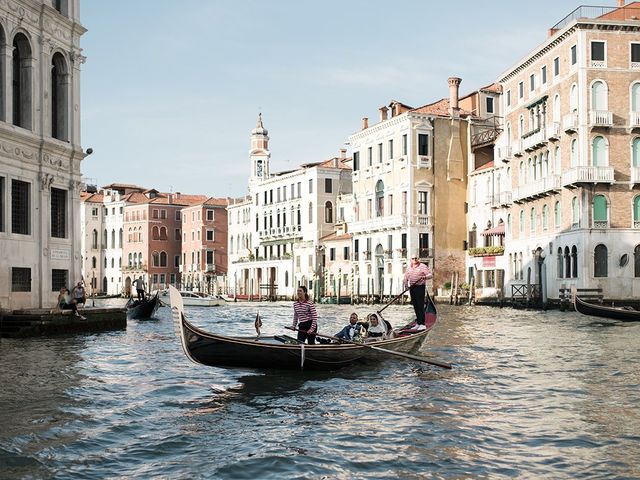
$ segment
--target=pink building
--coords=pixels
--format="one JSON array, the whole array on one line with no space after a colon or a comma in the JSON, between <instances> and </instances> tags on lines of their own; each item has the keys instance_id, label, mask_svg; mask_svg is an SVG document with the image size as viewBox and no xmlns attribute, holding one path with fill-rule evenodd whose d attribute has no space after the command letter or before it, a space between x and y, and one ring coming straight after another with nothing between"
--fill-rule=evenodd
<instances>
[{"instance_id":1,"label":"pink building","mask_svg":"<svg viewBox=\"0 0 640 480\"><path fill-rule=\"evenodd\" d=\"M227 275L227 235L228 231L227 212L226 208L229 202L227 198L208 198L204 202L182 209L182 261L181 270L183 287L190 290L195 290L210 293L220 293L215 285L224 285L223 277ZM216 281L220 276L220 282Z\"/></svg>"}]
</instances>

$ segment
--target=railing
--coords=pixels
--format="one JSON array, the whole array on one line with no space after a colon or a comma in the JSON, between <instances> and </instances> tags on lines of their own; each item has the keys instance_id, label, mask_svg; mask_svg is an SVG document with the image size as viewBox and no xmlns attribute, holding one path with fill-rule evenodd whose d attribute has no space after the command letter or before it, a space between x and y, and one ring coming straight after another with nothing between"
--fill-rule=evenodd
<instances>
[{"instance_id":1,"label":"railing","mask_svg":"<svg viewBox=\"0 0 640 480\"><path fill-rule=\"evenodd\" d=\"M631 167L631 172L630 179L632 183L640 183L640 167Z\"/></svg>"},{"instance_id":2,"label":"railing","mask_svg":"<svg viewBox=\"0 0 640 480\"><path fill-rule=\"evenodd\" d=\"M640 9L636 8L623 7L597 6L583 6L578 7L552 27L551 30L559 30L563 28L573 21L579 19L591 19L614 20L634 20L640 17Z\"/></svg>"},{"instance_id":3,"label":"railing","mask_svg":"<svg viewBox=\"0 0 640 480\"><path fill-rule=\"evenodd\" d=\"M504 206L508 206L512 204L512 191L505 191L495 195L491 196L490 203L492 208L498 208Z\"/></svg>"},{"instance_id":4,"label":"railing","mask_svg":"<svg viewBox=\"0 0 640 480\"><path fill-rule=\"evenodd\" d=\"M351 232L357 232L381 230L396 228L401 227L406 227L408 224L408 220L407 215L403 215L398 215L374 217L373 219L357 221L350 224L350 228Z\"/></svg>"},{"instance_id":5,"label":"railing","mask_svg":"<svg viewBox=\"0 0 640 480\"><path fill-rule=\"evenodd\" d=\"M424 226L428 226L432 224L431 216L426 215L418 214L415 219L415 224Z\"/></svg>"},{"instance_id":6,"label":"railing","mask_svg":"<svg viewBox=\"0 0 640 480\"><path fill-rule=\"evenodd\" d=\"M523 146L526 151L530 151L546 143L546 131L542 129L537 129L537 130L529 132L523 136L522 141Z\"/></svg>"},{"instance_id":7,"label":"railing","mask_svg":"<svg viewBox=\"0 0 640 480\"><path fill-rule=\"evenodd\" d=\"M561 179L560 175L551 175L549 176L516 188L513 192L513 200L518 201L527 198L537 197L552 191L557 191L561 189Z\"/></svg>"},{"instance_id":8,"label":"railing","mask_svg":"<svg viewBox=\"0 0 640 480\"><path fill-rule=\"evenodd\" d=\"M509 144L508 146L498 147L497 151L498 155L498 158L504 161L506 161L512 158L512 148Z\"/></svg>"},{"instance_id":9,"label":"railing","mask_svg":"<svg viewBox=\"0 0 640 480\"><path fill-rule=\"evenodd\" d=\"M607 221L593 221L593 226L592 228L600 229L604 229L609 227L609 222Z\"/></svg>"},{"instance_id":10,"label":"railing","mask_svg":"<svg viewBox=\"0 0 640 480\"><path fill-rule=\"evenodd\" d=\"M560 135L560 123L558 122L552 122L546 126L546 133L547 139L552 140L558 139Z\"/></svg>"},{"instance_id":11,"label":"railing","mask_svg":"<svg viewBox=\"0 0 640 480\"><path fill-rule=\"evenodd\" d=\"M593 68L606 68L607 66L606 61L604 60L591 60L590 62L590 66Z\"/></svg>"},{"instance_id":12,"label":"railing","mask_svg":"<svg viewBox=\"0 0 640 480\"><path fill-rule=\"evenodd\" d=\"M590 125L595 126L611 126L613 122L612 121L612 112L608 111L598 110L592 110L588 113L590 113Z\"/></svg>"},{"instance_id":13,"label":"railing","mask_svg":"<svg viewBox=\"0 0 640 480\"><path fill-rule=\"evenodd\" d=\"M630 69L640 69L640 62L630 62Z\"/></svg>"},{"instance_id":14,"label":"railing","mask_svg":"<svg viewBox=\"0 0 640 480\"><path fill-rule=\"evenodd\" d=\"M500 256L504 254L504 246L489 246L485 247L473 247L469 248L468 252L470 256Z\"/></svg>"},{"instance_id":15,"label":"railing","mask_svg":"<svg viewBox=\"0 0 640 480\"><path fill-rule=\"evenodd\" d=\"M630 112L630 127L634 128L635 127L640 127L640 112Z\"/></svg>"},{"instance_id":16,"label":"railing","mask_svg":"<svg viewBox=\"0 0 640 480\"><path fill-rule=\"evenodd\" d=\"M564 115L563 120L563 129L566 131L575 131L578 127L578 117L577 113L573 112L575 113L571 113Z\"/></svg>"},{"instance_id":17,"label":"railing","mask_svg":"<svg viewBox=\"0 0 640 480\"><path fill-rule=\"evenodd\" d=\"M614 171L613 167L605 166L577 166L579 167L574 167L562 174L562 185L570 185L578 183L609 183L614 181Z\"/></svg>"},{"instance_id":18,"label":"railing","mask_svg":"<svg viewBox=\"0 0 640 480\"><path fill-rule=\"evenodd\" d=\"M215 272L215 265L213 264L206 264L206 272Z\"/></svg>"},{"instance_id":19,"label":"railing","mask_svg":"<svg viewBox=\"0 0 640 480\"><path fill-rule=\"evenodd\" d=\"M512 145L513 149L513 155L516 156L522 156L524 153L524 149L522 140L518 140Z\"/></svg>"}]
</instances>

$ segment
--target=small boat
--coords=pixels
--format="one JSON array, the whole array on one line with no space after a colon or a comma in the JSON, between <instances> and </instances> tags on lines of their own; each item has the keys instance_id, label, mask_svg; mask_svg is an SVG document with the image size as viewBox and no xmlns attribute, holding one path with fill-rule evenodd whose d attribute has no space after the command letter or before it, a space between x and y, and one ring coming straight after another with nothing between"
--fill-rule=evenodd
<instances>
[{"instance_id":1,"label":"small boat","mask_svg":"<svg viewBox=\"0 0 640 480\"><path fill-rule=\"evenodd\" d=\"M185 354L191 361L208 366L249 369L333 370L364 361L388 359L393 354L410 358L418 358L413 355L423 344L436 321L435 307L431 301L427 306L426 321L426 329L403 333L393 338L383 339L371 344L363 343L334 343L310 345L299 342L294 338L282 334L269 337L231 337L208 332L196 327L187 320L184 312L181 294L174 288L170 286L170 300L175 329L180 339Z\"/></svg>"},{"instance_id":2,"label":"small boat","mask_svg":"<svg viewBox=\"0 0 640 480\"><path fill-rule=\"evenodd\" d=\"M183 305L190 306L201 306L205 307L218 306L224 305L226 302L223 298L219 296L209 295L199 292L187 291L181 291L179 292L182 298Z\"/></svg>"},{"instance_id":3,"label":"small boat","mask_svg":"<svg viewBox=\"0 0 640 480\"><path fill-rule=\"evenodd\" d=\"M574 307L577 312L587 315L614 319L624 321L640 321L640 311L633 309L630 307L614 307L589 303L575 296Z\"/></svg>"},{"instance_id":4,"label":"small boat","mask_svg":"<svg viewBox=\"0 0 640 480\"><path fill-rule=\"evenodd\" d=\"M153 297L142 299L144 300L134 300L130 298L126 305L127 313L128 318L137 319L148 319L153 317L160 305L160 300L157 293Z\"/></svg>"}]
</instances>

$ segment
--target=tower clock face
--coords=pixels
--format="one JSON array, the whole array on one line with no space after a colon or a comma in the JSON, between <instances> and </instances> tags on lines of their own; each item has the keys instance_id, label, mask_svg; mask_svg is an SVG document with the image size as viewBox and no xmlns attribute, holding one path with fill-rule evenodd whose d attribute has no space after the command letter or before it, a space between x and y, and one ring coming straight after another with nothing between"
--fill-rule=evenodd
<instances>
[{"instance_id":1,"label":"tower clock face","mask_svg":"<svg viewBox=\"0 0 640 480\"><path fill-rule=\"evenodd\" d=\"M262 161L258 161L257 164L256 169L256 173L258 177L262 177L263 173L263 170Z\"/></svg>"}]
</instances>

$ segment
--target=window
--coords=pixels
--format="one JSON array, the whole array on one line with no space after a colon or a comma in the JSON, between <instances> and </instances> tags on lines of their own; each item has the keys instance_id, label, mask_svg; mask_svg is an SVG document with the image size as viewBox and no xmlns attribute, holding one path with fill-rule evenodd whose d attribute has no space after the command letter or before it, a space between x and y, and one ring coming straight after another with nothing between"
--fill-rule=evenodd
<instances>
[{"instance_id":1,"label":"window","mask_svg":"<svg viewBox=\"0 0 640 480\"><path fill-rule=\"evenodd\" d=\"M632 85L631 90L631 111L635 112L639 112L640 110L640 83L637 82Z\"/></svg>"},{"instance_id":2,"label":"window","mask_svg":"<svg viewBox=\"0 0 640 480\"><path fill-rule=\"evenodd\" d=\"M572 225L574 228L579 226L579 218L580 220L579 212L579 208L578 201L577 197L573 197L572 200Z\"/></svg>"},{"instance_id":3,"label":"window","mask_svg":"<svg viewBox=\"0 0 640 480\"><path fill-rule=\"evenodd\" d=\"M605 139L601 136L595 136L592 141L592 166L605 166L608 164L607 153L607 147Z\"/></svg>"},{"instance_id":4,"label":"window","mask_svg":"<svg viewBox=\"0 0 640 480\"><path fill-rule=\"evenodd\" d=\"M380 143L378 145L378 163L382 163L383 161L383 145L384 144Z\"/></svg>"},{"instance_id":5,"label":"window","mask_svg":"<svg viewBox=\"0 0 640 480\"><path fill-rule=\"evenodd\" d=\"M333 223L333 206L331 202L327 201L325 204L325 223Z\"/></svg>"},{"instance_id":6,"label":"window","mask_svg":"<svg viewBox=\"0 0 640 480\"><path fill-rule=\"evenodd\" d=\"M529 78L530 90L530 92L533 92L535 89L535 74L531 74Z\"/></svg>"},{"instance_id":7,"label":"window","mask_svg":"<svg viewBox=\"0 0 640 480\"><path fill-rule=\"evenodd\" d=\"M553 73L554 77L555 77L559 76L560 72L560 61L559 57L555 57L553 61Z\"/></svg>"},{"instance_id":8,"label":"window","mask_svg":"<svg viewBox=\"0 0 640 480\"><path fill-rule=\"evenodd\" d=\"M313 223L313 204L310 202L308 206L309 223Z\"/></svg>"},{"instance_id":9,"label":"window","mask_svg":"<svg viewBox=\"0 0 640 480\"><path fill-rule=\"evenodd\" d=\"M343 249L343 259L345 260L349 260L350 253L350 249L349 246L345 246Z\"/></svg>"},{"instance_id":10,"label":"window","mask_svg":"<svg viewBox=\"0 0 640 480\"><path fill-rule=\"evenodd\" d=\"M522 81L518 83L518 98L521 99L524 97L524 84Z\"/></svg>"},{"instance_id":11,"label":"window","mask_svg":"<svg viewBox=\"0 0 640 480\"><path fill-rule=\"evenodd\" d=\"M427 134L418 134L418 155L424 156L428 156L429 154L429 135Z\"/></svg>"},{"instance_id":12,"label":"window","mask_svg":"<svg viewBox=\"0 0 640 480\"><path fill-rule=\"evenodd\" d=\"M335 248L330 248L329 251L329 260L331 261L335 261L336 258L335 253Z\"/></svg>"},{"instance_id":13,"label":"window","mask_svg":"<svg viewBox=\"0 0 640 480\"><path fill-rule=\"evenodd\" d=\"M486 97L486 112L489 113L494 113L494 99L491 97Z\"/></svg>"},{"instance_id":14,"label":"window","mask_svg":"<svg viewBox=\"0 0 640 480\"><path fill-rule=\"evenodd\" d=\"M69 95L68 68L64 57L61 53L57 52L52 56L51 73L51 136L62 141L68 141L68 107Z\"/></svg>"},{"instance_id":15,"label":"window","mask_svg":"<svg viewBox=\"0 0 640 480\"><path fill-rule=\"evenodd\" d=\"M181 232L179 228L176 228L175 231L175 237L174 237L176 241L180 241L181 239Z\"/></svg>"},{"instance_id":16,"label":"window","mask_svg":"<svg viewBox=\"0 0 640 480\"><path fill-rule=\"evenodd\" d=\"M175 219L176 221L180 221L181 219L181 212L178 210L176 210L175 213ZM257 201L257 196L256 199Z\"/></svg>"},{"instance_id":17,"label":"window","mask_svg":"<svg viewBox=\"0 0 640 480\"><path fill-rule=\"evenodd\" d=\"M209 241L214 241L214 230L207 230L206 233L206 240Z\"/></svg>"},{"instance_id":18,"label":"window","mask_svg":"<svg viewBox=\"0 0 640 480\"><path fill-rule=\"evenodd\" d=\"M544 85L547 83L547 67L546 65L541 68L541 84Z\"/></svg>"},{"instance_id":19,"label":"window","mask_svg":"<svg viewBox=\"0 0 640 480\"><path fill-rule=\"evenodd\" d=\"M506 95L506 105L507 107L511 106L511 91L509 90L507 90Z\"/></svg>"},{"instance_id":20,"label":"window","mask_svg":"<svg viewBox=\"0 0 640 480\"><path fill-rule=\"evenodd\" d=\"M573 139L571 143L571 166L572 168L578 166L578 149L577 140Z\"/></svg>"},{"instance_id":21,"label":"window","mask_svg":"<svg viewBox=\"0 0 640 480\"><path fill-rule=\"evenodd\" d=\"M520 210L519 215L519 231L520 233L524 233L525 226L524 223L524 210Z\"/></svg>"},{"instance_id":22,"label":"window","mask_svg":"<svg viewBox=\"0 0 640 480\"><path fill-rule=\"evenodd\" d=\"M360 158L360 153L358 152L353 152L353 171L358 171L359 169ZM285 195L285 201L286 199L286 193Z\"/></svg>"},{"instance_id":23,"label":"window","mask_svg":"<svg viewBox=\"0 0 640 480\"><path fill-rule=\"evenodd\" d=\"M98 249L98 233L96 229L93 229L92 234L92 249Z\"/></svg>"},{"instance_id":24,"label":"window","mask_svg":"<svg viewBox=\"0 0 640 480\"><path fill-rule=\"evenodd\" d=\"M598 111L605 111L608 109L607 104L607 88L604 82L600 81L595 81L592 85L591 94L592 92L592 109Z\"/></svg>"},{"instance_id":25,"label":"window","mask_svg":"<svg viewBox=\"0 0 640 480\"><path fill-rule=\"evenodd\" d=\"M214 251L209 250L207 251L206 252L206 264L209 265L214 265Z\"/></svg>"},{"instance_id":26,"label":"window","mask_svg":"<svg viewBox=\"0 0 640 480\"><path fill-rule=\"evenodd\" d=\"M160 267L167 267L167 253L163 251L163 252L160 253Z\"/></svg>"},{"instance_id":27,"label":"window","mask_svg":"<svg viewBox=\"0 0 640 480\"><path fill-rule=\"evenodd\" d=\"M177 268L180 266L180 255L175 255L174 258L174 267Z\"/></svg>"},{"instance_id":28,"label":"window","mask_svg":"<svg viewBox=\"0 0 640 480\"><path fill-rule=\"evenodd\" d=\"M372 166L372 157L373 159L372 147L368 147L368 166Z\"/></svg>"},{"instance_id":29,"label":"window","mask_svg":"<svg viewBox=\"0 0 640 480\"><path fill-rule=\"evenodd\" d=\"M31 292L31 268L12 267L12 292Z\"/></svg>"},{"instance_id":30,"label":"window","mask_svg":"<svg viewBox=\"0 0 640 480\"><path fill-rule=\"evenodd\" d=\"M600 244L595 247L594 254L594 277L608 277L608 250L606 246L602 244Z\"/></svg>"},{"instance_id":31,"label":"window","mask_svg":"<svg viewBox=\"0 0 640 480\"><path fill-rule=\"evenodd\" d=\"M12 67L12 81L13 119L14 125L30 130L32 129L32 98L33 70L32 51L31 46L26 36L22 33L18 33L14 38L13 46Z\"/></svg>"},{"instance_id":32,"label":"window","mask_svg":"<svg viewBox=\"0 0 640 480\"><path fill-rule=\"evenodd\" d=\"M407 155L408 151L408 141L407 134L404 134L402 137L402 155Z\"/></svg>"},{"instance_id":33,"label":"window","mask_svg":"<svg viewBox=\"0 0 640 480\"><path fill-rule=\"evenodd\" d=\"M12 233L18 234L29 235L30 233L30 185L29 183L17 180L12 180L12 191L11 198L12 202L11 209L11 215Z\"/></svg>"},{"instance_id":34,"label":"window","mask_svg":"<svg viewBox=\"0 0 640 480\"><path fill-rule=\"evenodd\" d=\"M376 217L384 216L384 184L382 180L378 180L376 184L375 191L375 199L376 213Z\"/></svg>"},{"instance_id":35,"label":"window","mask_svg":"<svg viewBox=\"0 0 640 480\"><path fill-rule=\"evenodd\" d=\"M535 233L536 229L536 212L535 208L531 208L530 215L530 231L531 233Z\"/></svg>"},{"instance_id":36,"label":"window","mask_svg":"<svg viewBox=\"0 0 640 480\"><path fill-rule=\"evenodd\" d=\"M332 193L332 179L330 178L325 178L325 193Z\"/></svg>"},{"instance_id":37,"label":"window","mask_svg":"<svg viewBox=\"0 0 640 480\"><path fill-rule=\"evenodd\" d=\"M59 292L61 288L68 286L68 270L56 269L52 269L52 274L51 281L52 287L51 292Z\"/></svg>"},{"instance_id":38,"label":"window","mask_svg":"<svg viewBox=\"0 0 640 480\"><path fill-rule=\"evenodd\" d=\"M605 42L599 41L591 41L591 67L602 67L606 66L605 51Z\"/></svg>"},{"instance_id":39,"label":"window","mask_svg":"<svg viewBox=\"0 0 640 480\"><path fill-rule=\"evenodd\" d=\"M631 43L630 46L631 66L632 68L636 68L640 67L640 43Z\"/></svg>"},{"instance_id":40,"label":"window","mask_svg":"<svg viewBox=\"0 0 640 480\"><path fill-rule=\"evenodd\" d=\"M561 213L560 202L558 201L557 200L554 206L555 227L555 229L559 229L561 225Z\"/></svg>"},{"instance_id":41,"label":"window","mask_svg":"<svg viewBox=\"0 0 640 480\"><path fill-rule=\"evenodd\" d=\"M633 228L640 228L640 196L636 196L633 200Z\"/></svg>"},{"instance_id":42,"label":"window","mask_svg":"<svg viewBox=\"0 0 640 480\"><path fill-rule=\"evenodd\" d=\"M157 252L153 252L152 255L152 266L154 267L158 267L159 265L159 253Z\"/></svg>"},{"instance_id":43,"label":"window","mask_svg":"<svg viewBox=\"0 0 640 480\"><path fill-rule=\"evenodd\" d=\"M313 193L313 179L309 179L308 184L309 182L308 189L308 190L310 194Z\"/></svg>"},{"instance_id":44,"label":"window","mask_svg":"<svg viewBox=\"0 0 640 480\"><path fill-rule=\"evenodd\" d=\"M390 139L388 142L388 157L390 160L394 158L393 143L393 139Z\"/></svg>"},{"instance_id":45,"label":"window","mask_svg":"<svg viewBox=\"0 0 640 480\"><path fill-rule=\"evenodd\" d=\"M427 215L428 213L428 192L424 191L418 191L418 214L421 215Z\"/></svg>"},{"instance_id":46,"label":"window","mask_svg":"<svg viewBox=\"0 0 640 480\"><path fill-rule=\"evenodd\" d=\"M571 65L575 65L577 62L577 46L575 45L574 44L571 48L570 56L571 60Z\"/></svg>"},{"instance_id":47,"label":"window","mask_svg":"<svg viewBox=\"0 0 640 480\"><path fill-rule=\"evenodd\" d=\"M206 211L206 217L207 221L213 221L214 219L214 210L210 209Z\"/></svg>"},{"instance_id":48,"label":"window","mask_svg":"<svg viewBox=\"0 0 640 480\"><path fill-rule=\"evenodd\" d=\"M595 195L593 202L593 228L606 228L608 225L607 201L604 195Z\"/></svg>"},{"instance_id":49,"label":"window","mask_svg":"<svg viewBox=\"0 0 640 480\"><path fill-rule=\"evenodd\" d=\"M544 204L542 211L542 225L543 231L547 231L548 230L549 218L549 210L548 205Z\"/></svg>"}]
</instances>

